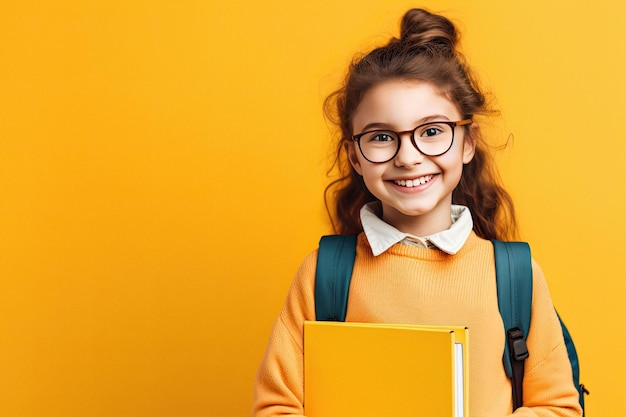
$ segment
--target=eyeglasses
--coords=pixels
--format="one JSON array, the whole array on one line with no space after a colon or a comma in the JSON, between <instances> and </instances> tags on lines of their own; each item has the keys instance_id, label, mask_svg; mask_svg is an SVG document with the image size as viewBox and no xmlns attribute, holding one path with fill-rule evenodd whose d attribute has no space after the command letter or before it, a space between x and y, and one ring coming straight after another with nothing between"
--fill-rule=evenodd
<instances>
[{"instance_id":1,"label":"eyeglasses","mask_svg":"<svg viewBox=\"0 0 626 417\"><path fill-rule=\"evenodd\" d=\"M457 122L445 121L435 121L422 124L411 130L399 132L388 130L376 130L368 131L352 136L352 140L357 142L361 153L366 160L373 163L384 163L393 159L399 151L401 143L400 139L401 135L411 134L411 142L420 153L427 156L439 156L444 154L451 149L453 143L455 127L467 125L472 123L472 119L466 119Z\"/></svg>"}]
</instances>

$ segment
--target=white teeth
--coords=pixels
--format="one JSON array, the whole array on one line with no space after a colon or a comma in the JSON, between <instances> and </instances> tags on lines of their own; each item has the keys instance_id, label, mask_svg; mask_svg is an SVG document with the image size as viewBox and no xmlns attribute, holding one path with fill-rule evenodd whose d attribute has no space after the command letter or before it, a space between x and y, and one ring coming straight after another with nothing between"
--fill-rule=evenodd
<instances>
[{"instance_id":1,"label":"white teeth","mask_svg":"<svg viewBox=\"0 0 626 417\"><path fill-rule=\"evenodd\" d=\"M418 186L427 182L431 180L433 176L432 175L428 175L411 180L394 180L394 183L398 185L410 188Z\"/></svg>"}]
</instances>

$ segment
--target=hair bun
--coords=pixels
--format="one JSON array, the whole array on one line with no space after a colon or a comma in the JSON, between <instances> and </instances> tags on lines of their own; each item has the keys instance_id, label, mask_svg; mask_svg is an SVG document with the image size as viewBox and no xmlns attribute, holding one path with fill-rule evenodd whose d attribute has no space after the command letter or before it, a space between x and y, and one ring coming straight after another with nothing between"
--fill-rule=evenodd
<instances>
[{"instance_id":1,"label":"hair bun","mask_svg":"<svg viewBox=\"0 0 626 417\"><path fill-rule=\"evenodd\" d=\"M423 47L427 48L431 47L448 49L453 52L458 39L457 32L454 25L450 20L443 16L434 14L422 9L411 9L402 18L400 30L400 42L407 43L414 47Z\"/></svg>"}]
</instances>

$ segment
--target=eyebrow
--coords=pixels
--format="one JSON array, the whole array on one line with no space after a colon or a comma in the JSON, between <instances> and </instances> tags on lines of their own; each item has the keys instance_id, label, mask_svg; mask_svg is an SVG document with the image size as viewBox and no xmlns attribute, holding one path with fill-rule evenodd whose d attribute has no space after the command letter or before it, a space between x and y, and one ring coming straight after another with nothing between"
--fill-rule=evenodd
<instances>
[{"instance_id":1,"label":"eyebrow","mask_svg":"<svg viewBox=\"0 0 626 417\"><path fill-rule=\"evenodd\" d=\"M443 115L436 114L438 115L432 115L419 119L415 122L414 127L416 127L429 122L438 121L448 121L452 120L447 116ZM384 129L387 130L393 130L390 124L382 122L372 122L364 126L361 132L366 132L372 130Z\"/></svg>"}]
</instances>

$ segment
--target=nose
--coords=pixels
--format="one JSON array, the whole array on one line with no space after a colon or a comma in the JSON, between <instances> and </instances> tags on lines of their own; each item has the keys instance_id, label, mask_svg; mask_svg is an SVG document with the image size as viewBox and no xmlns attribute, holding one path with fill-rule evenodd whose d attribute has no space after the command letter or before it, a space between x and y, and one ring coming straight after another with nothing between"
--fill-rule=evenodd
<instances>
[{"instance_id":1,"label":"nose","mask_svg":"<svg viewBox=\"0 0 626 417\"><path fill-rule=\"evenodd\" d=\"M411 139L411 135L406 133L400 136L400 147L394 161L395 166L400 167L412 167L417 164L421 163L424 159L424 155L414 146Z\"/></svg>"}]
</instances>

